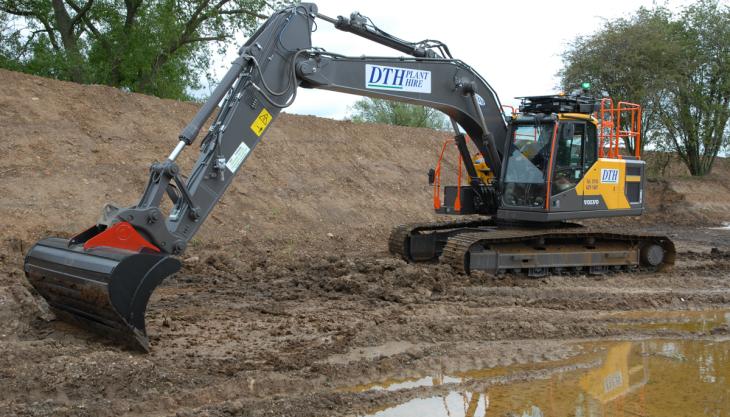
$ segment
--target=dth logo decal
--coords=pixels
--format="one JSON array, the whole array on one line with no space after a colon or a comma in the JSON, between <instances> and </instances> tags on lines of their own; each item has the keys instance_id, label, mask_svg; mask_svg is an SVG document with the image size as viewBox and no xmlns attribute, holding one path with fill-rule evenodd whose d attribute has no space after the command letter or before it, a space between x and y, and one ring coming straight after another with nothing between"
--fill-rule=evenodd
<instances>
[{"instance_id":1,"label":"dth logo decal","mask_svg":"<svg viewBox=\"0 0 730 417\"><path fill-rule=\"evenodd\" d=\"M415 70L393 67L366 64L365 79L366 88L371 89L388 90L405 91L403 92L431 93L431 71Z\"/></svg>"},{"instance_id":2,"label":"dth logo decal","mask_svg":"<svg viewBox=\"0 0 730 417\"><path fill-rule=\"evenodd\" d=\"M619 170L617 169L601 169L601 183L617 184L619 181Z\"/></svg>"}]
</instances>

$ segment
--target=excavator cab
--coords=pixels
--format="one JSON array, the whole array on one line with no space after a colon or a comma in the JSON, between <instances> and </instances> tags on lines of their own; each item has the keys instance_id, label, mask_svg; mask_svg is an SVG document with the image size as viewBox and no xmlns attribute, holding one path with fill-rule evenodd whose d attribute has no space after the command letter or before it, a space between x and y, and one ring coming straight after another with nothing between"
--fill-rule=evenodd
<instances>
[{"instance_id":1,"label":"excavator cab","mask_svg":"<svg viewBox=\"0 0 730 417\"><path fill-rule=\"evenodd\" d=\"M639 157L641 107L631 103L620 103L615 107L610 99L597 101L579 96L541 96L523 98L522 111L512 117L506 148L501 204L497 217L514 220L546 222L585 218L636 215L643 213L644 162ZM627 143L636 150L633 154L627 154Z\"/></svg>"},{"instance_id":2,"label":"excavator cab","mask_svg":"<svg viewBox=\"0 0 730 417\"><path fill-rule=\"evenodd\" d=\"M641 110L638 105L623 102L615 107L610 99L596 100L588 97L555 95L549 96L523 97L519 112L513 111L508 121L508 133L504 144L502 173L496 214L498 218L513 221L544 223L582 218L639 215L644 211L643 192L644 165L639 152ZM434 203L438 212L450 214L470 214L480 212L473 204L472 185L462 185L460 167L459 186L445 186L445 204ZM490 186L492 181L485 181L482 174L490 169L478 153L472 163L484 186ZM627 154L625 142L630 144L637 150L632 154ZM436 171L440 174L441 158Z\"/></svg>"}]
</instances>

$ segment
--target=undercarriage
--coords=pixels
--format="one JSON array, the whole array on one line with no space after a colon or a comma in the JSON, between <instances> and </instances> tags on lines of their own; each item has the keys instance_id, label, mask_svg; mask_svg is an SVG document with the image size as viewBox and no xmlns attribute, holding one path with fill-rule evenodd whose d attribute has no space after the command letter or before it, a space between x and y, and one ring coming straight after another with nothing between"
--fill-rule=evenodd
<instances>
[{"instance_id":1,"label":"undercarriage","mask_svg":"<svg viewBox=\"0 0 730 417\"><path fill-rule=\"evenodd\" d=\"M534 224L505 224L491 219L407 224L394 228L389 239L389 251L409 262L437 262L450 265L457 272L468 274L474 271L483 271L494 274L514 273L537 277L553 274L576 273L596 274L641 269L661 271L673 266L676 253L675 246L667 236L638 233L624 233L582 226L574 223L557 223L543 224L538 227Z\"/></svg>"}]
</instances>

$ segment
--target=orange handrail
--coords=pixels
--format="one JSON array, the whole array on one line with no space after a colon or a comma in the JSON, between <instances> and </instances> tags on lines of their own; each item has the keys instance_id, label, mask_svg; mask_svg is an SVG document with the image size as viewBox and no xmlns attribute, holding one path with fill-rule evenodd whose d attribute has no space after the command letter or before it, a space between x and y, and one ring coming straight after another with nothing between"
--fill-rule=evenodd
<instances>
[{"instance_id":1,"label":"orange handrail","mask_svg":"<svg viewBox=\"0 0 730 417\"><path fill-rule=\"evenodd\" d=\"M441 164L448 144L453 142L456 146L455 139L446 139L443 144L434 173L433 194L433 205L435 210L440 209L442 205L440 192L441 188ZM459 152L458 159L457 190L456 200L454 204L454 211L461 211L461 187L464 167L463 164L463 160ZM465 139L469 140L468 135Z\"/></svg>"},{"instance_id":2,"label":"orange handrail","mask_svg":"<svg viewBox=\"0 0 730 417\"><path fill-rule=\"evenodd\" d=\"M550 156L548 166L548 171L547 175L546 188L545 209L548 210L551 208L550 200L551 194L552 181L553 169L553 161L556 147L558 127L557 122L554 127L552 139L551 144Z\"/></svg>"},{"instance_id":3,"label":"orange handrail","mask_svg":"<svg viewBox=\"0 0 730 417\"><path fill-rule=\"evenodd\" d=\"M506 108L510 109L511 113L511 115L513 115L517 114L517 112L514 106L510 105L508 105L502 104L501 107L504 114L504 109Z\"/></svg>"},{"instance_id":4,"label":"orange handrail","mask_svg":"<svg viewBox=\"0 0 730 417\"><path fill-rule=\"evenodd\" d=\"M598 113L599 131L599 157L617 159L621 159L620 149L623 139L633 141L635 150L634 155L637 159L640 158L641 138L641 106L637 104L623 101L619 102L616 107L611 98L605 98L601 100L600 109ZM621 130L623 117L625 123L628 119L628 126L627 130Z\"/></svg>"},{"instance_id":5,"label":"orange handrail","mask_svg":"<svg viewBox=\"0 0 730 417\"><path fill-rule=\"evenodd\" d=\"M621 114L626 111L630 117L629 126L629 130L622 132L619 130L618 135L621 137L625 137L634 138L635 156L640 159L641 129L641 106L635 103L625 102L622 101L618 103L617 113L620 121ZM620 122L619 124L619 128L620 130Z\"/></svg>"},{"instance_id":6,"label":"orange handrail","mask_svg":"<svg viewBox=\"0 0 730 417\"><path fill-rule=\"evenodd\" d=\"M434 186L433 197L433 201L434 209L436 210L440 209L441 205L440 192L440 183L441 163L448 143L453 141L453 139L448 139L444 141L438 160L435 170L433 188Z\"/></svg>"}]
</instances>

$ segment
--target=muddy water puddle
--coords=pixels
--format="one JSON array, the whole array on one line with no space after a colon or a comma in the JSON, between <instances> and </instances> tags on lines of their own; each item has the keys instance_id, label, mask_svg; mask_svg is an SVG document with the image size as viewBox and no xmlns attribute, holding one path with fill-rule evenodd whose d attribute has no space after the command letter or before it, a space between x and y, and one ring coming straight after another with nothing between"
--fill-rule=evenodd
<instances>
[{"instance_id":1,"label":"muddy water puddle","mask_svg":"<svg viewBox=\"0 0 730 417\"><path fill-rule=\"evenodd\" d=\"M394 392L415 389L419 390L402 402L398 401L369 411L368 417L402 417L406 416L433 417L471 417L504 416L527 417L568 416L730 416L730 338L697 338L575 342L572 346L577 353L568 359L544 363L431 374L416 378L383 380L350 388L354 391L393 391L393 398L404 398ZM622 320L634 321L660 329L660 322L681 331L704 332L730 323L730 313L726 309L699 312L632 312L615 315Z\"/></svg>"},{"instance_id":2,"label":"muddy water puddle","mask_svg":"<svg viewBox=\"0 0 730 417\"><path fill-rule=\"evenodd\" d=\"M571 416L730 416L730 341L672 340L649 340L645 341L594 342L579 344L584 351L573 359L583 365L572 368L538 369L533 376L523 372L511 373L506 369L472 371L459 374L427 377L411 381L401 381L393 384L383 383L389 390L426 386L437 387L444 384L452 384L454 388L426 398L418 398L372 411L368 416L379 417L429 416L460 417L513 416L526 417Z\"/></svg>"},{"instance_id":3,"label":"muddy water puddle","mask_svg":"<svg viewBox=\"0 0 730 417\"><path fill-rule=\"evenodd\" d=\"M718 309L716 310L692 311L632 311L613 314L609 317L617 321L610 326L615 329L644 331L651 330L657 330L709 334L727 332L730 327L730 309Z\"/></svg>"}]
</instances>

